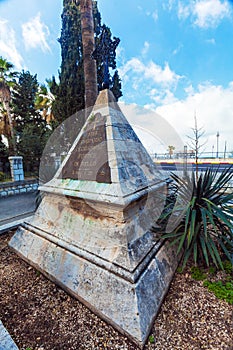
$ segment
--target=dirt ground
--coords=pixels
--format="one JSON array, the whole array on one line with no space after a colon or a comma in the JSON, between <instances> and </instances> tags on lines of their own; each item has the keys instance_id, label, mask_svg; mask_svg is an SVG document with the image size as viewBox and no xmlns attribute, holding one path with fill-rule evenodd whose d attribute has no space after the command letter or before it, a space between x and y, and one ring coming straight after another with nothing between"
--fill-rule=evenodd
<instances>
[{"instance_id":1,"label":"dirt ground","mask_svg":"<svg viewBox=\"0 0 233 350\"><path fill-rule=\"evenodd\" d=\"M135 350L139 348L94 314L79 302L47 279L41 274L22 260L6 245L14 232L9 232L0 236L0 318L20 350L107 350L114 349ZM155 340L155 344L148 340L144 350L156 349L161 350L233 350L233 307L224 301L219 300L198 282L192 279L188 268L183 274L176 273L172 283L152 329L151 334Z\"/></svg>"}]
</instances>

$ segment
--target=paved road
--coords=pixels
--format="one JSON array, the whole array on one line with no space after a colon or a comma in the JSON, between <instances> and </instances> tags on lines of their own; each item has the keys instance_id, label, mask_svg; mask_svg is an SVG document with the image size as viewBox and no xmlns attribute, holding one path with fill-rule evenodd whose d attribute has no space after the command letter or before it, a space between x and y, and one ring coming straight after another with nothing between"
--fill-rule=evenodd
<instances>
[{"instance_id":1,"label":"paved road","mask_svg":"<svg viewBox=\"0 0 233 350\"><path fill-rule=\"evenodd\" d=\"M204 163L199 163L198 166L199 171L204 171L208 169L206 168L210 168L219 172L221 172L229 168L229 166L231 165L222 163L218 164ZM156 163L157 166L166 171L177 171L175 170L182 171L184 168L185 164L181 164L177 162L172 163L163 161L165 162ZM195 170L196 164L187 164L187 169L188 171ZM233 172L233 166L230 171Z\"/></svg>"},{"instance_id":2,"label":"paved road","mask_svg":"<svg viewBox=\"0 0 233 350\"><path fill-rule=\"evenodd\" d=\"M27 216L35 211L36 205L35 200L36 196L36 192L30 192L23 194L15 195L3 198L0 198L0 225L2 225L7 222L14 220L18 217Z\"/></svg>"}]
</instances>

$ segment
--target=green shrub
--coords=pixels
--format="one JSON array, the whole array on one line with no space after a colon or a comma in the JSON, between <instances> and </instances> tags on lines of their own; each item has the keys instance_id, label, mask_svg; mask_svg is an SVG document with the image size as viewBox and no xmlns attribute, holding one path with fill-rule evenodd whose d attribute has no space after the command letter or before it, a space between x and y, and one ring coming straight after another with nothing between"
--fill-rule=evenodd
<instances>
[{"instance_id":1,"label":"green shrub","mask_svg":"<svg viewBox=\"0 0 233 350\"><path fill-rule=\"evenodd\" d=\"M191 268L191 277L196 280L198 281L202 281L206 279L206 277L207 277L205 273L203 273L199 267L195 266Z\"/></svg>"},{"instance_id":2,"label":"green shrub","mask_svg":"<svg viewBox=\"0 0 233 350\"><path fill-rule=\"evenodd\" d=\"M233 281L232 274L228 275L226 271L225 270L224 280L220 280L214 281L209 280L209 277L213 277L213 273L215 274L217 269L210 267L207 271L196 266L192 266L194 267L191 267L191 277L195 280L199 281L203 281L203 286L207 288L208 288L209 292L210 292L214 293L217 298L220 299L224 300L230 304L233 304ZM224 267L226 263L224 260ZM231 266L232 268L232 264L230 262Z\"/></svg>"},{"instance_id":3,"label":"green shrub","mask_svg":"<svg viewBox=\"0 0 233 350\"><path fill-rule=\"evenodd\" d=\"M155 339L153 335L150 335L149 337L149 341L151 344L155 343Z\"/></svg>"},{"instance_id":4,"label":"green shrub","mask_svg":"<svg viewBox=\"0 0 233 350\"><path fill-rule=\"evenodd\" d=\"M223 267L226 273L230 275L232 275L233 273L233 266L231 262L232 261L226 260L223 262Z\"/></svg>"},{"instance_id":5,"label":"green shrub","mask_svg":"<svg viewBox=\"0 0 233 350\"><path fill-rule=\"evenodd\" d=\"M180 203L170 204L162 220L169 222L169 217L174 216L174 210L177 210L178 214L183 211L185 217L176 228L171 232L161 235L161 239L167 239L171 240L171 244L177 244L177 255L183 250L182 268L184 268L189 258L192 256L196 265L205 263L208 267L212 263L218 268L224 269L223 262L225 256L230 262L233 249L233 208L232 204L233 198L233 192L227 193L227 189L229 185L229 181L233 179L232 166L221 173L211 168L200 174L197 180L193 172L191 177L182 178L175 174L171 175L176 187L175 201L181 199Z\"/></svg>"},{"instance_id":6,"label":"green shrub","mask_svg":"<svg viewBox=\"0 0 233 350\"><path fill-rule=\"evenodd\" d=\"M209 291L213 292L218 299L220 299L224 300L230 304L233 304L233 280L230 281L232 282L222 282L224 281L211 282L207 280L203 282L204 287L207 287Z\"/></svg>"},{"instance_id":7,"label":"green shrub","mask_svg":"<svg viewBox=\"0 0 233 350\"><path fill-rule=\"evenodd\" d=\"M210 266L208 272L210 275L215 275L216 273L216 268L214 266Z\"/></svg>"}]
</instances>

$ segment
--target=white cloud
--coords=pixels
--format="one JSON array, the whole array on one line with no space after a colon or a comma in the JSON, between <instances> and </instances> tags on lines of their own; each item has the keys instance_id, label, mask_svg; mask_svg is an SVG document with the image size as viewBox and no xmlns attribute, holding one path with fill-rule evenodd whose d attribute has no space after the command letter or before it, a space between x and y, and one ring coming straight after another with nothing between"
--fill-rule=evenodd
<instances>
[{"instance_id":1,"label":"white cloud","mask_svg":"<svg viewBox=\"0 0 233 350\"><path fill-rule=\"evenodd\" d=\"M177 48L174 49L172 53L174 55L178 54L181 50L183 48L183 44L181 43L179 43L177 47Z\"/></svg>"},{"instance_id":2,"label":"white cloud","mask_svg":"<svg viewBox=\"0 0 233 350\"><path fill-rule=\"evenodd\" d=\"M47 42L47 37L50 35L49 30L47 26L42 22L41 21L40 14L39 12L36 16L29 21L23 24L22 25L22 33L24 41L25 47L27 50L31 49L40 48L43 52L50 51L51 51L49 46Z\"/></svg>"},{"instance_id":3,"label":"white cloud","mask_svg":"<svg viewBox=\"0 0 233 350\"><path fill-rule=\"evenodd\" d=\"M156 23L157 19L158 21L158 12L156 11L155 10L152 14L152 17Z\"/></svg>"},{"instance_id":4,"label":"white cloud","mask_svg":"<svg viewBox=\"0 0 233 350\"><path fill-rule=\"evenodd\" d=\"M144 145L150 153L165 153L169 144L173 145L178 149L183 150L184 145L181 139L176 131L167 120L159 115L154 111L147 106L143 107L135 104L125 104L121 102L119 104L122 111L125 115Z\"/></svg>"},{"instance_id":5,"label":"white cloud","mask_svg":"<svg viewBox=\"0 0 233 350\"><path fill-rule=\"evenodd\" d=\"M224 18L229 16L230 14L230 7L228 1L224 1L222 2L219 0L200 0L195 3L194 8L194 13L196 17L196 19L194 23L201 28L214 27Z\"/></svg>"},{"instance_id":6,"label":"white cloud","mask_svg":"<svg viewBox=\"0 0 233 350\"><path fill-rule=\"evenodd\" d=\"M167 0L169 1L164 1L162 4L164 10L172 11L170 10L172 10L174 5L176 1L177 0Z\"/></svg>"},{"instance_id":7,"label":"white cloud","mask_svg":"<svg viewBox=\"0 0 233 350\"><path fill-rule=\"evenodd\" d=\"M150 47L150 46L149 42L145 41L144 44L144 46L141 52L142 56L146 56L146 54L147 54Z\"/></svg>"},{"instance_id":8,"label":"white cloud","mask_svg":"<svg viewBox=\"0 0 233 350\"><path fill-rule=\"evenodd\" d=\"M182 1L178 1L178 18L184 20L190 17L193 22L193 24L201 28L205 28L215 27L225 18L229 17L231 13L229 2L226 0L223 1L219 0L198 0L196 1L189 1L189 3L185 5Z\"/></svg>"},{"instance_id":9,"label":"white cloud","mask_svg":"<svg viewBox=\"0 0 233 350\"><path fill-rule=\"evenodd\" d=\"M216 42L214 38L212 38L205 41L208 43L214 45L216 44Z\"/></svg>"},{"instance_id":10,"label":"white cloud","mask_svg":"<svg viewBox=\"0 0 233 350\"><path fill-rule=\"evenodd\" d=\"M164 67L164 68L151 61L147 64L145 64L138 58L134 57L127 62L124 66L119 68L119 72L121 77L123 78L129 74L133 74L135 78L137 76L139 80L146 79L151 82L155 84L160 84L164 86L168 86L175 85L181 77L171 70L167 62Z\"/></svg>"},{"instance_id":11,"label":"white cloud","mask_svg":"<svg viewBox=\"0 0 233 350\"><path fill-rule=\"evenodd\" d=\"M120 44L116 49L116 53L117 61L120 62L120 65L122 61L123 63L125 59L125 50ZM116 64L119 65L119 63Z\"/></svg>"},{"instance_id":12,"label":"white cloud","mask_svg":"<svg viewBox=\"0 0 233 350\"><path fill-rule=\"evenodd\" d=\"M16 44L16 38L15 31L10 26L6 20L2 19L1 21L0 19L0 55L2 56L14 65L16 69L21 70L23 67L23 59L18 50Z\"/></svg>"},{"instance_id":13,"label":"white cloud","mask_svg":"<svg viewBox=\"0 0 233 350\"><path fill-rule=\"evenodd\" d=\"M145 12L146 16L151 17L152 17L155 22L158 20L158 11L156 10L153 12L147 11Z\"/></svg>"},{"instance_id":14,"label":"white cloud","mask_svg":"<svg viewBox=\"0 0 233 350\"><path fill-rule=\"evenodd\" d=\"M156 105L168 105L176 102L177 100L177 99L174 94L170 89L166 88L164 89L152 89L149 94L150 97L152 101L156 103Z\"/></svg>"},{"instance_id":15,"label":"white cloud","mask_svg":"<svg viewBox=\"0 0 233 350\"><path fill-rule=\"evenodd\" d=\"M228 151L233 150L233 143L232 139L233 129L233 82L231 82L227 88L220 86L205 84L199 85L197 91L194 91L193 87L191 86L186 89L187 94L188 94L186 99L177 101L169 104L157 107L156 112L166 119L178 132L186 143L187 139L186 135L191 135L191 129L194 125L194 113L196 112L199 125L201 127L205 130L205 135L204 139L206 138L208 142L206 146L206 150L211 150L216 143L216 134L218 130L220 134L219 140L220 142L220 151L222 151L223 153L225 141L227 141L227 147Z\"/></svg>"},{"instance_id":16,"label":"white cloud","mask_svg":"<svg viewBox=\"0 0 233 350\"><path fill-rule=\"evenodd\" d=\"M155 83L159 83L165 85L176 84L181 77L171 70L168 64L169 63L165 63L165 67L163 68L152 61L150 61L148 65L149 66L144 66L144 73L146 78L152 78Z\"/></svg>"},{"instance_id":17,"label":"white cloud","mask_svg":"<svg viewBox=\"0 0 233 350\"><path fill-rule=\"evenodd\" d=\"M176 100L174 93L180 80L184 78L184 77L177 74L171 69L168 63L165 63L162 67L151 60L147 62L140 59L136 57L133 57L120 67L118 69L120 75L122 80L123 86L127 89L128 84L130 92L127 92L127 99L130 100L140 99L142 95L147 96L148 100L148 104L152 103L157 105L160 104L169 104L175 102Z\"/></svg>"},{"instance_id":18,"label":"white cloud","mask_svg":"<svg viewBox=\"0 0 233 350\"><path fill-rule=\"evenodd\" d=\"M185 19L189 17L190 15L191 9L191 5L189 4L190 5L185 5L181 2L179 0L178 5L178 18L181 19Z\"/></svg>"}]
</instances>

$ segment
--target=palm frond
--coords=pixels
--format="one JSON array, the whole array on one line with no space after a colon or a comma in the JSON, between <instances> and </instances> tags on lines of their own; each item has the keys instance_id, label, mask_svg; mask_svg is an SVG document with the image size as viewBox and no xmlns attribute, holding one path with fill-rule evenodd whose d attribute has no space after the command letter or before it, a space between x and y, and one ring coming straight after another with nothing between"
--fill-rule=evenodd
<instances>
[{"instance_id":1,"label":"palm frond","mask_svg":"<svg viewBox=\"0 0 233 350\"><path fill-rule=\"evenodd\" d=\"M181 177L174 173L171 174L175 194L172 198L175 203L171 203L167 209L166 216L171 218L176 216L180 220L173 231L161 236L169 240L177 245L177 254L184 250L183 259L183 268L192 255L195 263L204 263L208 266L212 262L219 268L223 268L222 258L230 259L233 251L233 193L226 192L229 188L229 183L233 178L233 165L219 173L219 169L208 168L204 173L200 173L197 179L195 175L193 171L191 176ZM179 216L175 211L179 209ZM180 217L183 212L184 217Z\"/></svg>"}]
</instances>

